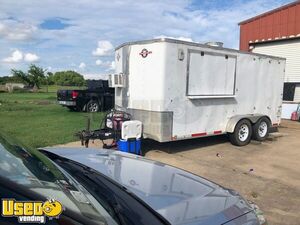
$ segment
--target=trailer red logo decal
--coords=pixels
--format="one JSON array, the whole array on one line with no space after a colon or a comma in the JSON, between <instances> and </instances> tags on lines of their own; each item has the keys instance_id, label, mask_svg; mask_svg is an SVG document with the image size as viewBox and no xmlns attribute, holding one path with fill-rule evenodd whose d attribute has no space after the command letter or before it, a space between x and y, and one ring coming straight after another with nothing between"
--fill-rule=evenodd
<instances>
[{"instance_id":1,"label":"trailer red logo decal","mask_svg":"<svg viewBox=\"0 0 300 225\"><path fill-rule=\"evenodd\" d=\"M147 49L143 49L139 54L140 55L144 58L145 58L150 54L152 54L152 51L148 51Z\"/></svg>"}]
</instances>

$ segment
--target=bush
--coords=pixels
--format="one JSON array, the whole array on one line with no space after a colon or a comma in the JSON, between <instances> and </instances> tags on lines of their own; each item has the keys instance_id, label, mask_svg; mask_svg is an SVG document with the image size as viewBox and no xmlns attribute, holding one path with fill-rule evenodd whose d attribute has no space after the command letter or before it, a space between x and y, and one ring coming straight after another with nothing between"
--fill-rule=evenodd
<instances>
[{"instance_id":1,"label":"bush","mask_svg":"<svg viewBox=\"0 0 300 225\"><path fill-rule=\"evenodd\" d=\"M4 77L0 77L0 85L5 85L7 83L24 83L22 79L18 77L14 76L2 76Z\"/></svg>"},{"instance_id":2,"label":"bush","mask_svg":"<svg viewBox=\"0 0 300 225\"><path fill-rule=\"evenodd\" d=\"M52 83L53 81L56 85L67 86L82 86L86 85L84 78L82 75L74 71L63 71L59 72L57 72L51 77Z\"/></svg>"},{"instance_id":3,"label":"bush","mask_svg":"<svg viewBox=\"0 0 300 225\"><path fill-rule=\"evenodd\" d=\"M14 93L28 93L33 91L31 89L23 88L14 87L13 90Z\"/></svg>"}]
</instances>

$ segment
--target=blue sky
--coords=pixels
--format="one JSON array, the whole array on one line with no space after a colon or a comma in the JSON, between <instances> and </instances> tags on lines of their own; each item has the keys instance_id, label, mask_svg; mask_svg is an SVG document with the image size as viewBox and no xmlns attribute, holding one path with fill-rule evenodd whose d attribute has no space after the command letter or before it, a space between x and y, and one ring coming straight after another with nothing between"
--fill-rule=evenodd
<instances>
[{"instance_id":1,"label":"blue sky","mask_svg":"<svg viewBox=\"0 0 300 225\"><path fill-rule=\"evenodd\" d=\"M63 70L74 70L80 72L87 78L101 78L102 75L112 73L114 69L113 56L115 48L123 42L161 37L170 37L203 43L207 41L222 41L226 47L238 48L239 42L239 31L238 22L261 13L291 2L291 0L205 0L163 0L159 1L131 0L113 0L109 1L99 0L28 0L24 1L16 0L0 0L0 76L9 75L11 68L20 69L26 69L30 63L35 63L52 72Z\"/></svg>"}]
</instances>

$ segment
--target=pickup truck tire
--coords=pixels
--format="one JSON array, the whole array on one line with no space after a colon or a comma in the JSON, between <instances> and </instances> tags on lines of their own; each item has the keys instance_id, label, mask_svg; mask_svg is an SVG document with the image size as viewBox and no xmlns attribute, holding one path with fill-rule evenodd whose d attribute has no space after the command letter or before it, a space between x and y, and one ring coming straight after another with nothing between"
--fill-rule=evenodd
<instances>
[{"instance_id":1,"label":"pickup truck tire","mask_svg":"<svg viewBox=\"0 0 300 225\"><path fill-rule=\"evenodd\" d=\"M258 141L262 141L266 140L269 135L270 123L269 119L265 117L263 117L260 119L254 124L253 129L253 139Z\"/></svg>"},{"instance_id":2,"label":"pickup truck tire","mask_svg":"<svg viewBox=\"0 0 300 225\"><path fill-rule=\"evenodd\" d=\"M240 146L244 146L248 144L250 142L252 134L252 126L249 120L245 119L241 119L236 125L233 133L229 133L229 137L230 141L233 145Z\"/></svg>"},{"instance_id":3,"label":"pickup truck tire","mask_svg":"<svg viewBox=\"0 0 300 225\"><path fill-rule=\"evenodd\" d=\"M96 100L91 100L87 103L86 110L88 112L98 112L100 109L100 103Z\"/></svg>"}]
</instances>

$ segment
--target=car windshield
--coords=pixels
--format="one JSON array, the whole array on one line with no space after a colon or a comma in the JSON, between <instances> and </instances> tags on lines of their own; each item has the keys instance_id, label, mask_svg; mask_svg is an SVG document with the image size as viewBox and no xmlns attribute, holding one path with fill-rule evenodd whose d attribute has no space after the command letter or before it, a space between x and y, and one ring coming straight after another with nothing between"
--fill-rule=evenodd
<instances>
[{"instance_id":1,"label":"car windshield","mask_svg":"<svg viewBox=\"0 0 300 225\"><path fill-rule=\"evenodd\" d=\"M25 186L35 192L48 198L53 198L60 201L65 208L79 213L86 217L96 221L100 224L117 224L105 209L81 185L62 169L37 150L26 147L9 138L5 137L0 132L0 175L5 177L17 183Z\"/></svg>"}]
</instances>

